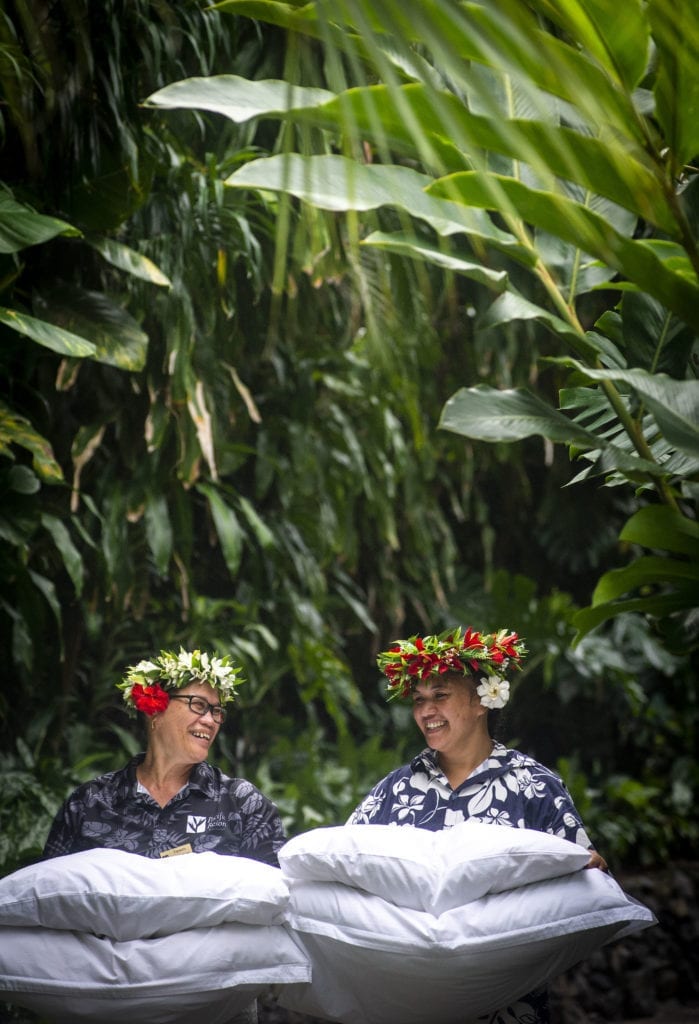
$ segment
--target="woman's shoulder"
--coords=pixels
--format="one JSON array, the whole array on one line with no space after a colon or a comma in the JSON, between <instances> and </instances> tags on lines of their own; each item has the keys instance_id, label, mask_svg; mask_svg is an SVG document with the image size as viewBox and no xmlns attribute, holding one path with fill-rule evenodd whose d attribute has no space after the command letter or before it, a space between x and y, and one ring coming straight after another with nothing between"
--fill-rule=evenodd
<instances>
[{"instance_id":1,"label":"woman's shoulder","mask_svg":"<svg viewBox=\"0 0 699 1024\"><path fill-rule=\"evenodd\" d=\"M500 766L503 770L524 771L550 777L560 781L560 776L557 772L530 755L515 748L509 748L500 743L495 743L488 765L496 768Z\"/></svg>"},{"instance_id":2,"label":"woman's shoulder","mask_svg":"<svg viewBox=\"0 0 699 1024\"><path fill-rule=\"evenodd\" d=\"M226 795L239 801L259 798L263 800L268 800L256 785L244 777L228 775L220 768L205 761L195 766L192 779L199 787L213 797L219 797Z\"/></svg>"},{"instance_id":3,"label":"woman's shoulder","mask_svg":"<svg viewBox=\"0 0 699 1024\"><path fill-rule=\"evenodd\" d=\"M390 790L404 780L411 778L414 774L416 770L420 770L418 762L418 758L414 758L411 762L401 765L390 771L376 782L371 788L370 793L378 793L384 790Z\"/></svg>"},{"instance_id":4,"label":"woman's shoulder","mask_svg":"<svg viewBox=\"0 0 699 1024\"><path fill-rule=\"evenodd\" d=\"M99 800L104 793L116 793L129 784L130 779L135 779L135 767L138 762L138 757L119 768L110 770L88 780L82 782L75 786L67 798L67 802L72 804L83 803L93 803Z\"/></svg>"}]
</instances>

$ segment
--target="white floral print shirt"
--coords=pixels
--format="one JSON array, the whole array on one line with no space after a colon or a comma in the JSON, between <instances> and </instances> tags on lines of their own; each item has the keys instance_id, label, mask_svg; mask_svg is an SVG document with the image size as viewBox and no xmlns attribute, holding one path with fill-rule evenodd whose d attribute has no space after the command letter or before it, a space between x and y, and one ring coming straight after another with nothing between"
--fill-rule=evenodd
<instances>
[{"instance_id":1,"label":"white floral print shirt","mask_svg":"<svg viewBox=\"0 0 699 1024\"><path fill-rule=\"evenodd\" d=\"M436 753L427 747L409 763L395 770L375 785L349 818L347 824L375 824L410 825L435 831L451 827L470 818L500 826L530 828L556 835L589 849L592 845L566 786L557 774L523 753L495 742L491 755L454 791L438 765ZM514 1003L465 1024L551 1024L547 987L543 987L530 993Z\"/></svg>"},{"instance_id":2,"label":"white floral print shirt","mask_svg":"<svg viewBox=\"0 0 699 1024\"><path fill-rule=\"evenodd\" d=\"M495 742L491 755L454 791L439 767L435 752L427 747L409 763L395 770L375 785L349 818L348 824L407 824L433 831L449 828L467 819L475 819L496 825L529 828L553 834L588 848L592 845L567 789L557 774L527 755Z\"/></svg>"}]
</instances>

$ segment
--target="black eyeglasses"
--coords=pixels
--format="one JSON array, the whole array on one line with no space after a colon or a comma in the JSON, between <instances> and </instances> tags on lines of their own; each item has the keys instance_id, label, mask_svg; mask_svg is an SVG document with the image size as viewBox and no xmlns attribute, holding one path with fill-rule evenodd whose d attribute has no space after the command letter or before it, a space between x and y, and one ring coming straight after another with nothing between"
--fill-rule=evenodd
<instances>
[{"instance_id":1,"label":"black eyeglasses","mask_svg":"<svg viewBox=\"0 0 699 1024\"><path fill-rule=\"evenodd\" d=\"M214 721L220 724L225 720L226 714L225 710L219 705L212 704L202 697L197 695L171 694L169 699L179 699L188 701L189 708L196 716L204 716L209 710Z\"/></svg>"}]
</instances>

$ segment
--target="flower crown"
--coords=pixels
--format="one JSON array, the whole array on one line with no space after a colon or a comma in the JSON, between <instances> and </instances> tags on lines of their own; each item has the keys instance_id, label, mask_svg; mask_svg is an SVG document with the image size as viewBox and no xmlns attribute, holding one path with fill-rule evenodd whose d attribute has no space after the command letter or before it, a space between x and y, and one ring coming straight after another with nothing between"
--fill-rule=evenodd
<instances>
[{"instance_id":1,"label":"flower crown","mask_svg":"<svg viewBox=\"0 0 699 1024\"><path fill-rule=\"evenodd\" d=\"M188 652L181 648L179 654L162 650L160 656L150 660L143 660L128 669L123 681L117 684L130 715L139 710L150 716L166 709L170 700L168 690L177 689L194 682L206 682L218 692L222 704L233 701L237 694L237 686L244 682L239 668L232 667L230 656L218 658L197 650Z\"/></svg>"},{"instance_id":2,"label":"flower crown","mask_svg":"<svg viewBox=\"0 0 699 1024\"><path fill-rule=\"evenodd\" d=\"M465 675L474 674L479 680L477 691L484 706L491 708L502 708L509 698L510 683L504 677L507 671L521 669L521 661L527 652L525 644L516 633L504 629L492 634L485 634L475 631L469 626L463 634L460 626L436 635L421 636L416 635L406 640L394 642L389 649L378 655L377 664L388 680L387 700L408 697L415 685L431 676L454 672Z\"/></svg>"}]
</instances>

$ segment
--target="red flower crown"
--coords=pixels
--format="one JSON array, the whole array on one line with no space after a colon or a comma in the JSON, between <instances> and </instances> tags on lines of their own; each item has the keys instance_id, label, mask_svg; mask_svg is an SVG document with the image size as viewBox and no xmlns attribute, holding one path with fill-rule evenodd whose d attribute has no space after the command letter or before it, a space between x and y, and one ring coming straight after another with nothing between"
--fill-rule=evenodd
<instances>
[{"instance_id":1,"label":"red flower crown","mask_svg":"<svg viewBox=\"0 0 699 1024\"><path fill-rule=\"evenodd\" d=\"M516 632L510 632L505 628L496 633L483 634L468 627L463 634L460 626L437 635L413 636L406 640L394 642L389 649L378 655L377 664L388 680L387 699L404 698L409 696L415 684L432 676L453 672L465 675L471 673L491 673L501 679L511 670L521 670L521 661L528 651Z\"/></svg>"}]
</instances>

